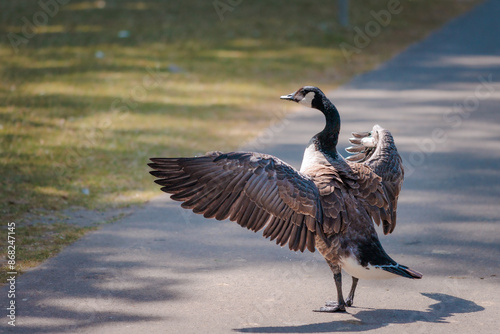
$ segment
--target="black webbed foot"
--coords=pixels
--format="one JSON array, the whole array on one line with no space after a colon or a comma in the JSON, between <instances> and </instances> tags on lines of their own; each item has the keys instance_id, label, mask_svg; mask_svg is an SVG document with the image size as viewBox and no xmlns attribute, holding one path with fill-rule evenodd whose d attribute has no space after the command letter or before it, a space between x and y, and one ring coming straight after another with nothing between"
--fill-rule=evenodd
<instances>
[{"instance_id":1,"label":"black webbed foot","mask_svg":"<svg viewBox=\"0 0 500 334\"><path fill-rule=\"evenodd\" d=\"M346 312L345 304L338 304L337 302L329 301L331 302L326 302L325 306L324 306L317 310L314 310L314 312L322 312L331 313L342 312Z\"/></svg>"}]
</instances>

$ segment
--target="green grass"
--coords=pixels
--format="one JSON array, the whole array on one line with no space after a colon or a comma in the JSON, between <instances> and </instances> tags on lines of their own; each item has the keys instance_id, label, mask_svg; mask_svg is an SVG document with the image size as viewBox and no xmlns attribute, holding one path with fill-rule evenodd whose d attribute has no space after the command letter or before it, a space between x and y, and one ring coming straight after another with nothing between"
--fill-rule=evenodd
<instances>
[{"instance_id":1,"label":"green grass","mask_svg":"<svg viewBox=\"0 0 500 334\"><path fill-rule=\"evenodd\" d=\"M51 225L39 224L16 227L15 232L15 250L16 270L19 274L31 267L35 266L52 256L56 254L67 245L77 240L87 232L97 227L80 227L62 223L49 224ZM8 264L7 260L0 262L4 268L0 273L0 282L5 283L8 276L7 272L12 271L7 269ZM7 240L7 233L5 233L5 240Z\"/></svg>"},{"instance_id":2,"label":"green grass","mask_svg":"<svg viewBox=\"0 0 500 334\"><path fill-rule=\"evenodd\" d=\"M37 1L18 0L0 2L0 76L0 199L0 211L3 223L15 221L35 238L44 239L48 232L63 235L68 227L61 225L36 227L24 225L26 212L58 211L75 205L96 209L141 203L159 193L145 167L149 157L199 154L209 150L232 150L252 138L285 108L278 97L305 84L313 84L328 90L373 67L452 18L477 4L481 0L459 1L402 1L403 12L392 16L390 24L348 63L339 47L342 42L353 44L353 31L339 27L336 21L336 2L331 0L295 1L243 1L220 20L211 1L109 0L83 1L73 0L60 7L57 14L48 18L48 24L38 28L15 53L7 34L23 35L23 17L33 23L33 15L41 11ZM370 11L386 9L388 1L351 0L351 25L363 28L371 20ZM44 258L26 254L25 265L33 265ZM130 31L129 38L119 38L119 31ZM74 239L64 237L65 243Z\"/></svg>"}]
</instances>

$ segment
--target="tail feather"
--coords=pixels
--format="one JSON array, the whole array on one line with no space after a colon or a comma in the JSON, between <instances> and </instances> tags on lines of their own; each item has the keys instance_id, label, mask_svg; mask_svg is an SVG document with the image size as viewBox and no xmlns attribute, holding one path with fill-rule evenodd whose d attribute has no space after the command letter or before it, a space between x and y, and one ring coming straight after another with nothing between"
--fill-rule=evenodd
<instances>
[{"instance_id":1,"label":"tail feather","mask_svg":"<svg viewBox=\"0 0 500 334\"><path fill-rule=\"evenodd\" d=\"M403 265L397 264L395 265L384 265L380 266L380 268L388 272L404 277L412 279L421 279L423 275L420 273Z\"/></svg>"}]
</instances>

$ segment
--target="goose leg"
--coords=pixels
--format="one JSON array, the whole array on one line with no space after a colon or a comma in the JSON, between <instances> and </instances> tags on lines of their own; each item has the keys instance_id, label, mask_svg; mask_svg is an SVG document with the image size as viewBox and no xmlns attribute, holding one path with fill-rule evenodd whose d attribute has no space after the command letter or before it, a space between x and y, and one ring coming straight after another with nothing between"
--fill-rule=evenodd
<instances>
[{"instance_id":1,"label":"goose leg","mask_svg":"<svg viewBox=\"0 0 500 334\"><path fill-rule=\"evenodd\" d=\"M355 277L352 277L352 284L351 289L348 296L346 300L346 305L350 307L351 306L353 305L353 301L355 292L357 285L359 279Z\"/></svg>"},{"instance_id":2,"label":"goose leg","mask_svg":"<svg viewBox=\"0 0 500 334\"><path fill-rule=\"evenodd\" d=\"M340 270L340 268L335 266L331 266L331 268L334 273L334 279L337 291L337 302L327 302L325 306L320 308L319 310L314 310L317 312L327 312L331 313L336 312L346 312L346 304L343 297L342 288L342 276Z\"/></svg>"}]
</instances>

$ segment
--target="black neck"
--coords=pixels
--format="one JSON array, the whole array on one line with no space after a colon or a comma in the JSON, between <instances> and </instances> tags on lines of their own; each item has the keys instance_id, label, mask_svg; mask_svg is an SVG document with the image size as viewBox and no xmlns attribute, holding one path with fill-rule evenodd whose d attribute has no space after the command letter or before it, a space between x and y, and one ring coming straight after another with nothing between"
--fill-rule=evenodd
<instances>
[{"instance_id":1,"label":"black neck","mask_svg":"<svg viewBox=\"0 0 500 334\"><path fill-rule=\"evenodd\" d=\"M320 148L323 152L335 158L337 157L337 152L336 147L338 142L338 138L340 130L340 126L341 122L339 113L337 109L329 99L323 96L321 99L317 99L316 103L312 106L322 111L326 119L326 123L325 127L317 136L319 142Z\"/></svg>"}]
</instances>

